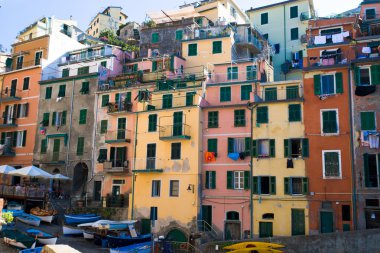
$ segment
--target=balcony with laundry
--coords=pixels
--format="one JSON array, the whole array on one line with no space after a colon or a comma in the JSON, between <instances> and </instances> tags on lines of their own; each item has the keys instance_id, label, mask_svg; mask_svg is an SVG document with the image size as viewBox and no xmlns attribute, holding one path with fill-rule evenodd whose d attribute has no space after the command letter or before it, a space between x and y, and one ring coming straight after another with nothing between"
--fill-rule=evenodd
<instances>
[{"instance_id":1,"label":"balcony with laundry","mask_svg":"<svg viewBox=\"0 0 380 253\"><path fill-rule=\"evenodd\" d=\"M365 37L369 37L371 38L380 36L380 4L378 3L366 3L364 2L362 6L360 15L362 19L361 28L362 35Z\"/></svg>"},{"instance_id":2,"label":"balcony with laundry","mask_svg":"<svg viewBox=\"0 0 380 253\"><path fill-rule=\"evenodd\" d=\"M347 44L352 41L352 33L349 31L344 31L343 32L341 28L335 28L337 29L332 29L328 30L325 32L322 31L320 35L308 35L306 38L307 45L309 48L312 47L323 47L327 46L343 44Z\"/></svg>"},{"instance_id":3,"label":"balcony with laundry","mask_svg":"<svg viewBox=\"0 0 380 253\"><path fill-rule=\"evenodd\" d=\"M253 95L253 101L258 104L263 103L289 102L296 101L303 101L303 89L302 84L294 81L281 81L279 82L274 82L266 84L260 84L257 91Z\"/></svg>"},{"instance_id":4,"label":"balcony with laundry","mask_svg":"<svg viewBox=\"0 0 380 253\"><path fill-rule=\"evenodd\" d=\"M303 70L307 71L319 69L330 69L344 67L348 67L352 59L356 59L356 53L354 48L347 46L341 46L339 47L322 49L318 48L308 49L308 57L304 61L303 66Z\"/></svg>"},{"instance_id":5,"label":"balcony with laundry","mask_svg":"<svg viewBox=\"0 0 380 253\"><path fill-rule=\"evenodd\" d=\"M304 59L303 58L303 52L301 49L300 51L291 53L291 58L290 60L286 60L282 65L281 63L281 70L285 75L295 70L302 70L303 66Z\"/></svg>"}]
</instances>

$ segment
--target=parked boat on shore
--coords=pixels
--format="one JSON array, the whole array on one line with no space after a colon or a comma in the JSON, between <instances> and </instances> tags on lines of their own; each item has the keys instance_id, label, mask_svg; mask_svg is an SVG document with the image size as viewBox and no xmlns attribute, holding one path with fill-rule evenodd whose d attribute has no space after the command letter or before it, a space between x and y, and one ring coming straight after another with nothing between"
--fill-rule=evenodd
<instances>
[{"instance_id":1,"label":"parked boat on shore","mask_svg":"<svg viewBox=\"0 0 380 253\"><path fill-rule=\"evenodd\" d=\"M2 235L3 237L4 243L14 246L18 248L26 249L29 248L35 248L36 244L36 240L34 238L27 235L17 230L14 229L10 230L6 230L2 231Z\"/></svg>"},{"instance_id":2,"label":"parked boat on shore","mask_svg":"<svg viewBox=\"0 0 380 253\"><path fill-rule=\"evenodd\" d=\"M55 210L50 210L40 209L39 207L35 207L30 210L30 213L35 216L40 218L42 222L43 221L49 223L51 223L54 217L57 213Z\"/></svg>"},{"instance_id":3,"label":"parked boat on shore","mask_svg":"<svg viewBox=\"0 0 380 253\"><path fill-rule=\"evenodd\" d=\"M72 214L68 215L64 215L66 224L70 225L86 223L98 221L101 217L95 214Z\"/></svg>"},{"instance_id":4,"label":"parked boat on shore","mask_svg":"<svg viewBox=\"0 0 380 253\"><path fill-rule=\"evenodd\" d=\"M44 232L37 229L29 229L25 231L28 235L37 239L39 243L46 245L52 245L56 244L58 237L59 236L54 236L50 234Z\"/></svg>"},{"instance_id":5,"label":"parked boat on shore","mask_svg":"<svg viewBox=\"0 0 380 253\"><path fill-rule=\"evenodd\" d=\"M21 221L21 222L35 226L39 226L41 221L41 219L40 218L33 215L27 214L25 213L17 217L17 220Z\"/></svg>"},{"instance_id":6,"label":"parked boat on shore","mask_svg":"<svg viewBox=\"0 0 380 253\"><path fill-rule=\"evenodd\" d=\"M6 209L2 209L2 213L7 212L11 212L13 215L13 217L17 217L23 214L24 214L24 210L18 210Z\"/></svg>"},{"instance_id":7,"label":"parked boat on shore","mask_svg":"<svg viewBox=\"0 0 380 253\"><path fill-rule=\"evenodd\" d=\"M129 245L141 243L151 241L151 234L141 235L132 236L125 233L122 233L118 236L107 235L108 247L112 248L116 248L120 247L129 246Z\"/></svg>"},{"instance_id":8,"label":"parked boat on shore","mask_svg":"<svg viewBox=\"0 0 380 253\"><path fill-rule=\"evenodd\" d=\"M117 248L112 248L110 249L110 253L130 253L134 252L143 253L150 253L151 251L152 246L152 242L145 242L143 243L135 244L123 247Z\"/></svg>"},{"instance_id":9,"label":"parked boat on shore","mask_svg":"<svg viewBox=\"0 0 380 253\"><path fill-rule=\"evenodd\" d=\"M21 205L21 204L17 202L11 201L12 202L8 202L7 207L8 210L23 210L23 205Z\"/></svg>"},{"instance_id":10,"label":"parked boat on shore","mask_svg":"<svg viewBox=\"0 0 380 253\"><path fill-rule=\"evenodd\" d=\"M83 234L83 229L81 228L79 228L75 226L66 225L62 225L63 233L63 235L67 236L70 235L79 235Z\"/></svg>"},{"instance_id":11,"label":"parked boat on shore","mask_svg":"<svg viewBox=\"0 0 380 253\"><path fill-rule=\"evenodd\" d=\"M83 235L84 239L91 240L95 239L94 238L94 234L95 232L87 230L83 230Z\"/></svg>"},{"instance_id":12,"label":"parked boat on shore","mask_svg":"<svg viewBox=\"0 0 380 253\"><path fill-rule=\"evenodd\" d=\"M230 253L283 253L284 251L276 249L264 247L255 247L251 248L247 248L239 249L227 252Z\"/></svg>"},{"instance_id":13,"label":"parked boat on shore","mask_svg":"<svg viewBox=\"0 0 380 253\"><path fill-rule=\"evenodd\" d=\"M20 251L19 253L41 253L43 248L44 247L37 247L33 249L25 249Z\"/></svg>"},{"instance_id":14,"label":"parked boat on shore","mask_svg":"<svg viewBox=\"0 0 380 253\"><path fill-rule=\"evenodd\" d=\"M133 220L114 221L110 220L98 220L98 221L87 223L79 224L78 227L90 227L98 229L117 230L123 230L127 229L129 225L132 225L137 221Z\"/></svg>"}]
</instances>

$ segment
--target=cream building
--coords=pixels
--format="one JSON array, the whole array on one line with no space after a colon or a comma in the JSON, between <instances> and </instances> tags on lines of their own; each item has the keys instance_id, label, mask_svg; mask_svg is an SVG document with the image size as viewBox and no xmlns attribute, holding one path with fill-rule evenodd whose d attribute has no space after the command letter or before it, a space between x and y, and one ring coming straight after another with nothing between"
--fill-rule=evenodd
<instances>
[{"instance_id":1,"label":"cream building","mask_svg":"<svg viewBox=\"0 0 380 253\"><path fill-rule=\"evenodd\" d=\"M122 12L121 13L122 7L110 6L103 11L98 13L92 20L89 25L88 29L86 30L87 34L88 34L94 37L99 37L100 33L104 30L108 29L114 31L116 35L116 33L120 26L121 25L125 24L125 22L128 16Z\"/></svg>"}]
</instances>

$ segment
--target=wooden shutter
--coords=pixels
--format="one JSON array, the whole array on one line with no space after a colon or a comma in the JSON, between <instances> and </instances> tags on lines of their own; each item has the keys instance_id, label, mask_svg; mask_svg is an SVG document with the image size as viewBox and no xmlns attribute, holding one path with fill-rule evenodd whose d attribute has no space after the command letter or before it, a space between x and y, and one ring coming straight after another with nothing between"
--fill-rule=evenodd
<instances>
[{"instance_id":1,"label":"wooden shutter","mask_svg":"<svg viewBox=\"0 0 380 253\"><path fill-rule=\"evenodd\" d=\"M359 67L355 67L354 70L355 85L359 85L361 84L360 81L360 69Z\"/></svg>"},{"instance_id":2,"label":"wooden shutter","mask_svg":"<svg viewBox=\"0 0 380 253\"><path fill-rule=\"evenodd\" d=\"M372 85L380 85L380 65L372 65L371 68L371 79Z\"/></svg>"},{"instance_id":3,"label":"wooden shutter","mask_svg":"<svg viewBox=\"0 0 380 253\"><path fill-rule=\"evenodd\" d=\"M84 109L80 110L79 124L86 124L87 113L87 109Z\"/></svg>"},{"instance_id":4,"label":"wooden shutter","mask_svg":"<svg viewBox=\"0 0 380 253\"><path fill-rule=\"evenodd\" d=\"M228 153L233 153L234 151L234 138L228 138Z\"/></svg>"},{"instance_id":5,"label":"wooden shutter","mask_svg":"<svg viewBox=\"0 0 380 253\"><path fill-rule=\"evenodd\" d=\"M244 171L244 189L251 189L249 188L250 186L250 181L249 183L250 177L250 171Z\"/></svg>"},{"instance_id":6,"label":"wooden shutter","mask_svg":"<svg viewBox=\"0 0 380 253\"><path fill-rule=\"evenodd\" d=\"M216 189L216 171L211 171L211 187L212 189Z\"/></svg>"},{"instance_id":7,"label":"wooden shutter","mask_svg":"<svg viewBox=\"0 0 380 253\"><path fill-rule=\"evenodd\" d=\"M41 146L40 153L42 154L46 154L47 148L47 139L43 139L42 141L41 139Z\"/></svg>"},{"instance_id":8,"label":"wooden shutter","mask_svg":"<svg viewBox=\"0 0 380 253\"><path fill-rule=\"evenodd\" d=\"M246 137L245 140L245 154L246 156L250 156L251 154L252 143L252 139L250 137Z\"/></svg>"},{"instance_id":9,"label":"wooden shutter","mask_svg":"<svg viewBox=\"0 0 380 253\"><path fill-rule=\"evenodd\" d=\"M215 154L215 158L217 155L217 146L218 140L216 139L208 139L208 150L206 151L210 152L214 152Z\"/></svg>"},{"instance_id":10,"label":"wooden shutter","mask_svg":"<svg viewBox=\"0 0 380 253\"><path fill-rule=\"evenodd\" d=\"M291 178L284 178L284 194L286 195L290 195L290 189L289 185L290 187L290 181L292 180L288 180Z\"/></svg>"},{"instance_id":11,"label":"wooden shutter","mask_svg":"<svg viewBox=\"0 0 380 253\"><path fill-rule=\"evenodd\" d=\"M4 145L5 143L6 134L7 133L3 132L1 134L0 144Z\"/></svg>"},{"instance_id":12,"label":"wooden shutter","mask_svg":"<svg viewBox=\"0 0 380 253\"><path fill-rule=\"evenodd\" d=\"M157 61L153 61L152 64L152 72L157 71Z\"/></svg>"},{"instance_id":13,"label":"wooden shutter","mask_svg":"<svg viewBox=\"0 0 380 253\"><path fill-rule=\"evenodd\" d=\"M339 94L343 93L343 76L341 72L337 72L335 75L336 85L336 93L341 93Z\"/></svg>"},{"instance_id":14,"label":"wooden shutter","mask_svg":"<svg viewBox=\"0 0 380 253\"><path fill-rule=\"evenodd\" d=\"M363 153L364 169L364 175L365 183L365 187L371 187L369 176L370 172L369 174L369 156L366 152L364 155Z\"/></svg>"},{"instance_id":15,"label":"wooden shutter","mask_svg":"<svg viewBox=\"0 0 380 253\"><path fill-rule=\"evenodd\" d=\"M321 95L321 75L314 75L314 94L317 95Z\"/></svg>"},{"instance_id":16,"label":"wooden shutter","mask_svg":"<svg viewBox=\"0 0 380 253\"><path fill-rule=\"evenodd\" d=\"M15 104L14 107L16 110L16 118L20 118L20 112L22 105L20 104ZM14 114L13 116L15 116Z\"/></svg>"},{"instance_id":17,"label":"wooden shutter","mask_svg":"<svg viewBox=\"0 0 380 253\"><path fill-rule=\"evenodd\" d=\"M308 195L309 188L308 185L308 178L306 177L304 178L302 178L302 187L303 193L304 195Z\"/></svg>"},{"instance_id":18,"label":"wooden shutter","mask_svg":"<svg viewBox=\"0 0 380 253\"><path fill-rule=\"evenodd\" d=\"M234 172L232 171L227 171L227 189L234 189Z\"/></svg>"},{"instance_id":19,"label":"wooden shutter","mask_svg":"<svg viewBox=\"0 0 380 253\"><path fill-rule=\"evenodd\" d=\"M115 95L115 103L118 103L119 101L120 95L121 94L117 93Z\"/></svg>"},{"instance_id":20,"label":"wooden shutter","mask_svg":"<svg viewBox=\"0 0 380 253\"><path fill-rule=\"evenodd\" d=\"M271 195L275 195L276 193L276 177L274 176L272 176L268 179L270 179L270 193Z\"/></svg>"},{"instance_id":21,"label":"wooden shutter","mask_svg":"<svg viewBox=\"0 0 380 253\"><path fill-rule=\"evenodd\" d=\"M25 113L24 113L26 118L27 116L28 118L29 108L29 103L26 103L25 106L24 111L25 109Z\"/></svg>"},{"instance_id":22,"label":"wooden shutter","mask_svg":"<svg viewBox=\"0 0 380 253\"><path fill-rule=\"evenodd\" d=\"M46 87L45 99L51 99L52 91L52 87Z\"/></svg>"},{"instance_id":23,"label":"wooden shutter","mask_svg":"<svg viewBox=\"0 0 380 253\"><path fill-rule=\"evenodd\" d=\"M12 133L12 147L16 147L17 145L17 131L16 131Z\"/></svg>"},{"instance_id":24,"label":"wooden shutter","mask_svg":"<svg viewBox=\"0 0 380 253\"><path fill-rule=\"evenodd\" d=\"M275 139L271 139L269 140L270 146L270 157L275 157Z\"/></svg>"},{"instance_id":25,"label":"wooden shutter","mask_svg":"<svg viewBox=\"0 0 380 253\"><path fill-rule=\"evenodd\" d=\"M53 112L52 117L52 125L55 126L56 126L56 121L57 113L55 112Z\"/></svg>"},{"instance_id":26,"label":"wooden shutter","mask_svg":"<svg viewBox=\"0 0 380 253\"><path fill-rule=\"evenodd\" d=\"M302 139L302 156L305 157L309 157L309 140L307 138L303 138L305 139Z\"/></svg>"},{"instance_id":27,"label":"wooden shutter","mask_svg":"<svg viewBox=\"0 0 380 253\"><path fill-rule=\"evenodd\" d=\"M63 111L62 114L61 125L66 125L67 111Z\"/></svg>"},{"instance_id":28,"label":"wooden shutter","mask_svg":"<svg viewBox=\"0 0 380 253\"><path fill-rule=\"evenodd\" d=\"M25 147L26 145L27 134L27 130L24 130L23 133L22 147Z\"/></svg>"},{"instance_id":29,"label":"wooden shutter","mask_svg":"<svg viewBox=\"0 0 380 253\"><path fill-rule=\"evenodd\" d=\"M256 176L252 177L252 190L253 194L259 194L258 183L258 178L259 177Z\"/></svg>"},{"instance_id":30,"label":"wooden shutter","mask_svg":"<svg viewBox=\"0 0 380 253\"><path fill-rule=\"evenodd\" d=\"M205 181L205 187L206 189L210 189L209 185L210 186L209 178L210 172L208 171L206 171L205 178L206 176Z\"/></svg>"},{"instance_id":31,"label":"wooden shutter","mask_svg":"<svg viewBox=\"0 0 380 253\"><path fill-rule=\"evenodd\" d=\"M78 137L77 148L77 155L83 155L84 147L84 137Z\"/></svg>"},{"instance_id":32,"label":"wooden shutter","mask_svg":"<svg viewBox=\"0 0 380 253\"><path fill-rule=\"evenodd\" d=\"M291 141L292 140L284 139L284 156L285 158L290 157L289 152L289 144Z\"/></svg>"},{"instance_id":33,"label":"wooden shutter","mask_svg":"<svg viewBox=\"0 0 380 253\"><path fill-rule=\"evenodd\" d=\"M253 140L252 143L252 157L258 157L258 142L257 140Z\"/></svg>"}]
</instances>

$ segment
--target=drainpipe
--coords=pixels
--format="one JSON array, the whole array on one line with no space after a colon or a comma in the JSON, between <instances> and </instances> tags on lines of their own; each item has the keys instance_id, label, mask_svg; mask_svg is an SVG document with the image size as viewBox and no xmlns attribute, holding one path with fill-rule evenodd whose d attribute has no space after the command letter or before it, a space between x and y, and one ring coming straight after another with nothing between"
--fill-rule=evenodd
<instances>
[{"instance_id":1,"label":"drainpipe","mask_svg":"<svg viewBox=\"0 0 380 253\"><path fill-rule=\"evenodd\" d=\"M356 185L355 164L354 139L354 119L353 114L354 112L353 107L352 86L353 88L351 75L352 71L352 66L350 66L349 69L348 81L349 87L348 92L349 90L349 96L350 124L351 131L350 132L350 142L351 140L350 150L352 159L351 163L352 185L352 192L353 220L354 230L357 230L357 206Z\"/></svg>"},{"instance_id":2,"label":"drainpipe","mask_svg":"<svg viewBox=\"0 0 380 253\"><path fill-rule=\"evenodd\" d=\"M285 3L283 6L283 15L284 31L284 56L285 62L287 58L286 55L287 49L286 51L287 46L286 39L286 16ZM285 78L285 82L286 80L286 74L284 74Z\"/></svg>"},{"instance_id":3,"label":"drainpipe","mask_svg":"<svg viewBox=\"0 0 380 253\"><path fill-rule=\"evenodd\" d=\"M137 111L136 114L136 122L134 144L134 159L133 163L132 180L132 201L131 206L132 204L131 211L131 220L135 219L134 218L134 196L135 178L135 172L133 172L135 170L136 162L136 153L137 139L138 121L138 117L139 113Z\"/></svg>"},{"instance_id":4,"label":"drainpipe","mask_svg":"<svg viewBox=\"0 0 380 253\"><path fill-rule=\"evenodd\" d=\"M68 176L68 171L69 155L70 147L71 133L73 117L73 112L74 96L75 82L75 78L73 78L72 81L71 105L70 106L70 121L68 137L67 144L66 165L65 163L66 176L67 174Z\"/></svg>"},{"instance_id":5,"label":"drainpipe","mask_svg":"<svg viewBox=\"0 0 380 253\"><path fill-rule=\"evenodd\" d=\"M99 96L96 92L95 95L94 93L95 97L94 109L95 115L93 133L92 150L92 155L91 153L92 158L91 165L92 165L91 176L91 180L88 181L88 182L92 180L94 178L95 162L96 156L95 147L97 127L98 111L98 102Z\"/></svg>"}]
</instances>

